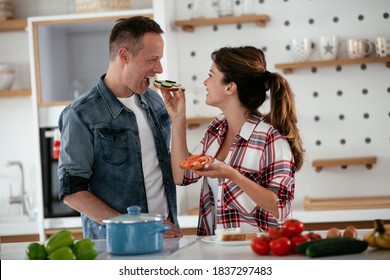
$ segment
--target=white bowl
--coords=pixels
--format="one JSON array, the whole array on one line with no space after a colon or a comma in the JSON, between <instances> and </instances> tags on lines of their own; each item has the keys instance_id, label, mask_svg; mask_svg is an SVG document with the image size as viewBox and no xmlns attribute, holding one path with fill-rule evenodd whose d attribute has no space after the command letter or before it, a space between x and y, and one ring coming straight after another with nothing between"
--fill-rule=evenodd
<instances>
[{"instance_id":1,"label":"white bowl","mask_svg":"<svg viewBox=\"0 0 390 280\"><path fill-rule=\"evenodd\" d=\"M11 88L14 82L15 78L15 71L11 66L10 64L6 63L0 63L0 90L7 90Z\"/></svg>"}]
</instances>

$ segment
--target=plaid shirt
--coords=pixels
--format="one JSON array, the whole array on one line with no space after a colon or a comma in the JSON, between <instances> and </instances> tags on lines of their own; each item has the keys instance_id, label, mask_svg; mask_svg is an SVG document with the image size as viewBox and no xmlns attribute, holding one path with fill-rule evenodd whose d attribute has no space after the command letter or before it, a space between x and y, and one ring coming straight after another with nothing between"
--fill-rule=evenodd
<instances>
[{"instance_id":1,"label":"plaid shirt","mask_svg":"<svg viewBox=\"0 0 390 280\"><path fill-rule=\"evenodd\" d=\"M200 195L200 208L197 235L213 235L215 228L215 211L217 211L217 223L222 224L224 228L240 227L240 223L247 223L256 227L261 231L266 231L271 227L279 226L284 219L288 217L291 210L291 203L294 197L295 177L295 166L293 156L289 144L279 132L266 122L265 118L260 115L252 115L244 124L236 136L227 156L225 162L256 183L274 192L277 196L279 215L279 221L271 214L257 205L236 183L228 179L218 178L218 185L222 189L219 206L214 206L214 195L211 188L204 178ZM227 120L222 113L211 122L201 142L203 146L202 154L206 154L215 157L227 133ZM186 171L182 185L187 185L198 181L201 177L190 171Z\"/></svg>"}]
</instances>

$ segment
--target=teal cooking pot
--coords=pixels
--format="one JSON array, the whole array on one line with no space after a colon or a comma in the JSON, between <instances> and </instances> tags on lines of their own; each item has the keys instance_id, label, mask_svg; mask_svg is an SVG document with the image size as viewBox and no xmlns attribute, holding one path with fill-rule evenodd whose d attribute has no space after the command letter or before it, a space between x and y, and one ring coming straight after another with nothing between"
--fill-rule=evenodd
<instances>
[{"instance_id":1,"label":"teal cooking pot","mask_svg":"<svg viewBox=\"0 0 390 280\"><path fill-rule=\"evenodd\" d=\"M131 206L127 208L129 214L124 214L116 216L103 220L104 224L101 228L101 230L106 230L106 234L107 252L116 255L128 255L153 253L161 251L164 245L163 234L171 227L167 225L163 225L163 220L160 215L156 215L141 213L141 208L138 206Z\"/></svg>"}]
</instances>

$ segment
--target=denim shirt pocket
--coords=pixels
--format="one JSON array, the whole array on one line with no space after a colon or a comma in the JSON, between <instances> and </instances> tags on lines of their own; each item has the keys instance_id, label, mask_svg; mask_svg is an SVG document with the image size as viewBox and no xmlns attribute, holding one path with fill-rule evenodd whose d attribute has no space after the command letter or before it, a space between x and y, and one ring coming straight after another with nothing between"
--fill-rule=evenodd
<instances>
[{"instance_id":1,"label":"denim shirt pocket","mask_svg":"<svg viewBox=\"0 0 390 280\"><path fill-rule=\"evenodd\" d=\"M98 141L99 141L102 147L103 151L103 157L104 161L110 164L115 165L120 165L126 162L128 158L127 139L128 139L127 130L125 129L100 128L99 128L97 130L99 137Z\"/></svg>"}]
</instances>

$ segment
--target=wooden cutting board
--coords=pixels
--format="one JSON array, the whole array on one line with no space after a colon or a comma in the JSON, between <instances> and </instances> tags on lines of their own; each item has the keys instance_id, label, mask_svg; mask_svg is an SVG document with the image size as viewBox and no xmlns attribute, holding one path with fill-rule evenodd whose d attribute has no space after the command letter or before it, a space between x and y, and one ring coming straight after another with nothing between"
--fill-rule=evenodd
<instances>
[{"instance_id":1,"label":"wooden cutting board","mask_svg":"<svg viewBox=\"0 0 390 280\"><path fill-rule=\"evenodd\" d=\"M390 196L372 196L370 197L357 197L335 198L315 198L305 197L304 202L304 209L308 211L325 210L334 210L357 209L363 209L386 208L390 208Z\"/></svg>"}]
</instances>

